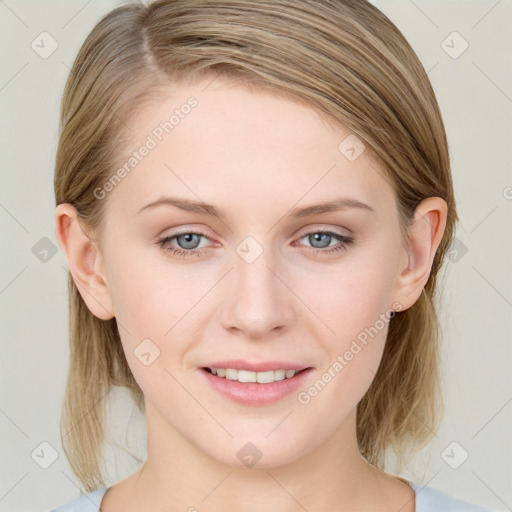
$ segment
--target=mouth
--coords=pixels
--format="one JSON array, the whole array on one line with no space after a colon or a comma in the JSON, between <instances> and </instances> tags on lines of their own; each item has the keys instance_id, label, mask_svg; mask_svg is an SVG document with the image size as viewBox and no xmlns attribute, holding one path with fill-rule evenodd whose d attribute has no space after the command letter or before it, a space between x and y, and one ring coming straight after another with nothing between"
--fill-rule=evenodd
<instances>
[{"instance_id":1,"label":"mouth","mask_svg":"<svg viewBox=\"0 0 512 512\"><path fill-rule=\"evenodd\" d=\"M242 383L251 383L268 384L293 378L297 375L309 369L311 367L300 369L282 369L262 371L254 371L242 369L226 368L214 368L204 367L201 369L220 378L235 381Z\"/></svg>"},{"instance_id":2,"label":"mouth","mask_svg":"<svg viewBox=\"0 0 512 512\"><path fill-rule=\"evenodd\" d=\"M243 368L226 368L214 365L200 368L200 372L204 377L207 384L222 396L245 406L262 406L269 405L293 394L300 386L304 386L314 370L314 367L292 368L279 368L286 365L274 365L277 369L269 370L268 365L264 371L247 370Z\"/></svg>"}]
</instances>

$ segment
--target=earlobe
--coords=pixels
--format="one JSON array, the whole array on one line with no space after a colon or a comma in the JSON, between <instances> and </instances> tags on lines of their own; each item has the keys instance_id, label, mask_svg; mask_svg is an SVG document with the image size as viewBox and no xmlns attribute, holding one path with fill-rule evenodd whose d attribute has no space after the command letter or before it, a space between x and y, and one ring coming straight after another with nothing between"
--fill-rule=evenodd
<instances>
[{"instance_id":1,"label":"earlobe","mask_svg":"<svg viewBox=\"0 0 512 512\"><path fill-rule=\"evenodd\" d=\"M395 287L394 299L402 304L402 310L409 309L418 299L429 278L434 258L444 233L448 210L446 202L438 197L430 197L423 200L416 208L413 222L409 229L408 248L404 249L403 260L407 263L400 270Z\"/></svg>"},{"instance_id":2,"label":"earlobe","mask_svg":"<svg viewBox=\"0 0 512 512\"><path fill-rule=\"evenodd\" d=\"M76 285L89 310L97 317L104 320L114 317L113 306L103 266L102 254L96 242L90 237L81 224L74 206L68 203L64 203L57 206L55 212L55 233L60 246L68 262L69 269Z\"/></svg>"}]
</instances>

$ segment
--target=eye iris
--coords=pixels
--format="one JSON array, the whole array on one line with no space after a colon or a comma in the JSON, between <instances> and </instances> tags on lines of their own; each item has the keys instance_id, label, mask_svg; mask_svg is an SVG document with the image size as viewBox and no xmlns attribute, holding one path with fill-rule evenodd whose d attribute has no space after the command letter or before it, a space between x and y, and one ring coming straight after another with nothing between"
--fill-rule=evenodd
<instances>
[{"instance_id":1,"label":"eye iris","mask_svg":"<svg viewBox=\"0 0 512 512\"><path fill-rule=\"evenodd\" d=\"M324 233L315 233L311 235L309 235L310 239L310 241L315 248L323 248L328 246L329 244L330 238L332 238L332 236L328 234ZM326 238L328 242L324 245L318 246L314 245L313 240L316 242L321 240L324 236L325 237L324 242Z\"/></svg>"},{"instance_id":2,"label":"eye iris","mask_svg":"<svg viewBox=\"0 0 512 512\"><path fill-rule=\"evenodd\" d=\"M193 249L197 247L197 244L199 240L199 236L196 234L192 233L188 233L186 234L177 236L176 240L177 240L178 244L184 249ZM180 239L185 239L185 244L180 243ZM196 240L193 240L195 236ZM192 240L189 239L192 237Z\"/></svg>"}]
</instances>

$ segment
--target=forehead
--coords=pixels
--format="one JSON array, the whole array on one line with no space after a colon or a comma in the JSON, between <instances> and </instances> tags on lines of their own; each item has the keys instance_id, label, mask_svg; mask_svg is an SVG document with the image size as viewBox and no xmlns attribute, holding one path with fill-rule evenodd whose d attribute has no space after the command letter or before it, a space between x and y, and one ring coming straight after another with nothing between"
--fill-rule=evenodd
<instances>
[{"instance_id":1,"label":"forehead","mask_svg":"<svg viewBox=\"0 0 512 512\"><path fill-rule=\"evenodd\" d=\"M339 196L346 192L365 202L376 204L393 201L392 192L376 162L358 139L346 128L331 121L303 102L298 102L282 94L243 85L225 77L200 81L172 84L161 92L160 98L134 114L130 120L130 143L117 161L117 169L124 167L126 176L113 194L140 198L139 204L155 198L155 194L167 192L196 200L200 198L208 202L225 201L227 197L241 206L247 197L260 198L267 203L287 197L291 207L303 198L307 205L318 199L324 200L326 193Z\"/></svg>"}]
</instances>

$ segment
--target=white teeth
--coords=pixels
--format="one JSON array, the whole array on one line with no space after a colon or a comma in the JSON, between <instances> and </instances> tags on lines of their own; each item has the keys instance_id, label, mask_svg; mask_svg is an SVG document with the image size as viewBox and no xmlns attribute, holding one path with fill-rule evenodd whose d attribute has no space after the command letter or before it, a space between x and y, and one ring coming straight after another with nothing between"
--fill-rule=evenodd
<instances>
[{"instance_id":1,"label":"white teeth","mask_svg":"<svg viewBox=\"0 0 512 512\"><path fill-rule=\"evenodd\" d=\"M210 368L211 372L219 377L224 377L229 380L237 380L243 383L251 382L264 383L271 383L276 381L280 381L286 379L291 378L300 370L287 370L281 369L273 371L254 372L254 371L232 369L230 368L225 369L221 368Z\"/></svg>"},{"instance_id":2,"label":"white teeth","mask_svg":"<svg viewBox=\"0 0 512 512\"><path fill-rule=\"evenodd\" d=\"M238 371L235 369L226 369L226 371L225 378L229 380L237 380L238 378Z\"/></svg>"},{"instance_id":3,"label":"white teeth","mask_svg":"<svg viewBox=\"0 0 512 512\"><path fill-rule=\"evenodd\" d=\"M284 380L286 375L286 371L284 370L278 370L274 371L274 379L277 381Z\"/></svg>"},{"instance_id":4,"label":"white teeth","mask_svg":"<svg viewBox=\"0 0 512 512\"><path fill-rule=\"evenodd\" d=\"M241 382L256 382L256 372L252 371L240 370L238 370L238 380Z\"/></svg>"}]
</instances>

